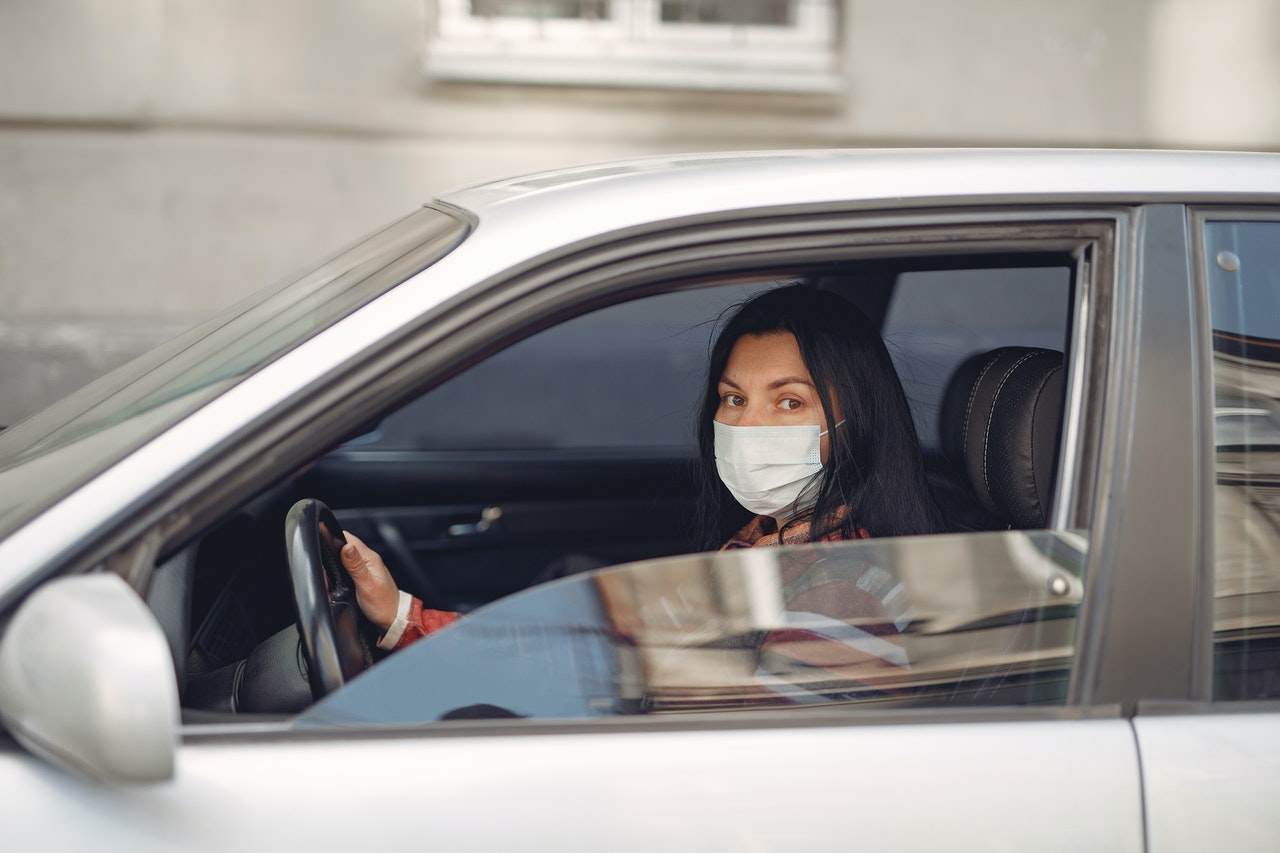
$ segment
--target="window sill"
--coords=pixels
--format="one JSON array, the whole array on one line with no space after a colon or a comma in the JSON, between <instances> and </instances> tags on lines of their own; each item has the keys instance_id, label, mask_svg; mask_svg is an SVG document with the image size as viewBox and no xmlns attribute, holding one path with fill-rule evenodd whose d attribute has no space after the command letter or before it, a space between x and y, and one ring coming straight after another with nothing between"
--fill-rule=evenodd
<instances>
[{"instance_id":1,"label":"window sill","mask_svg":"<svg viewBox=\"0 0 1280 853\"><path fill-rule=\"evenodd\" d=\"M783 61L768 63L753 55L752 67L744 67L743 59L706 54L694 60L688 56L638 56L586 57L527 55L497 47L482 50L436 49L423 60L423 72L428 79L443 82L465 82L560 86L665 89L696 91L783 93L837 95L843 87L842 77L828 63Z\"/></svg>"}]
</instances>

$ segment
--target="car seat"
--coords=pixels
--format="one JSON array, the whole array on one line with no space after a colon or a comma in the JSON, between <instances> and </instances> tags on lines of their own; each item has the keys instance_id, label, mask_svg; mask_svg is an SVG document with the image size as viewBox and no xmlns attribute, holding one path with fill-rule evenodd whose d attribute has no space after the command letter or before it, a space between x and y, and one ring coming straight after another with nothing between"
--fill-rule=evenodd
<instances>
[{"instance_id":1,"label":"car seat","mask_svg":"<svg viewBox=\"0 0 1280 853\"><path fill-rule=\"evenodd\" d=\"M1055 478L1063 415L1065 377L1063 353L1046 349L1009 346L977 354L962 363L949 380L940 411L940 435L944 454L967 487L986 517L956 525L978 528L1036 529L1047 525Z\"/></svg>"}]
</instances>

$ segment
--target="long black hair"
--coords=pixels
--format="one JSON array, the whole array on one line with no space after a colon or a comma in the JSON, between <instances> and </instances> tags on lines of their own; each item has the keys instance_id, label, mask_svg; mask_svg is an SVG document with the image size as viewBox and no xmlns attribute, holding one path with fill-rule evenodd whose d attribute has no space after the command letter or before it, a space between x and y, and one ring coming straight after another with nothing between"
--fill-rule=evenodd
<instances>
[{"instance_id":1,"label":"long black hair","mask_svg":"<svg viewBox=\"0 0 1280 853\"><path fill-rule=\"evenodd\" d=\"M743 336L788 332L794 336L819 398L828 426L844 421L843 427L828 430L828 461L822 471L817 499L811 510L787 523L811 519L810 540L834 535L855 539L862 528L875 537L939 532L945 528L928 486L921 449L904 390L879 331L861 311L838 295L799 283L764 291L738 306L718 335L711 350L704 394L698 417L699 475L698 533L702 549L717 549L731 533L737 503L719 479L715 464L713 421L719 405L718 386L735 343Z\"/></svg>"}]
</instances>

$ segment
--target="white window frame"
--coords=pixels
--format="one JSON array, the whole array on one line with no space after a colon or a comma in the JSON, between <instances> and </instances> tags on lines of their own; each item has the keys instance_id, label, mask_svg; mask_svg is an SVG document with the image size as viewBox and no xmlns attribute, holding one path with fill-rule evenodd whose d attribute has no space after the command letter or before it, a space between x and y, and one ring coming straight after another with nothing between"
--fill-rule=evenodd
<instances>
[{"instance_id":1,"label":"white window frame","mask_svg":"<svg viewBox=\"0 0 1280 853\"><path fill-rule=\"evenodd\" d=\"M612 18L604 20L472 16L470 0L435 0L435 27L428 33L423 69L429 79L445 81L732 91L834 93L840 90L837 0L796 0L794 26L663 23L660 19L661 0L612 0Z\"/></svg>"}]
</instances>

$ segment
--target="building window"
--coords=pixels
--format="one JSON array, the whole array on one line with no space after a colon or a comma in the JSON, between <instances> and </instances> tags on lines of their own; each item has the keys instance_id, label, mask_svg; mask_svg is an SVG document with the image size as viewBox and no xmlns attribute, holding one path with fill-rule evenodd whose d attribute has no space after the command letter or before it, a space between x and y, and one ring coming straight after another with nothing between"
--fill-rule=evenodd
<instances>
[{"instance_id":1,"label":"building window","mask_svg":"<svg viewBox=\"0 0 1280 853\"><path fill-rule=\"evenodd\" d=\"M484 18L504 17L537 19L554 18L577 18L593 20L609 16L609 0L471 0L469 4L471 15Z\"/></svg>"},{"instance_id":2,"label":"building window","mask_svg":"<svg viewBox=\"0 0 1280 853\"><path fill-rule=\"evenodd\" d=\"M436 0L435 26L428 37L423 70L432 80L735 91L832 93L839 90L837 0Z\"/></svg>"}]
</instances>

